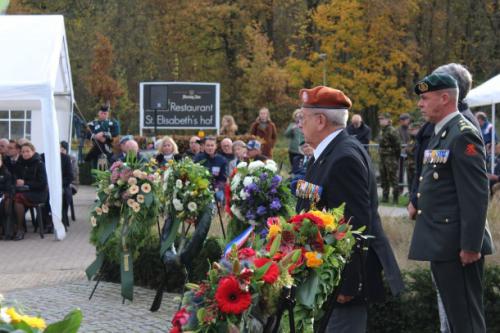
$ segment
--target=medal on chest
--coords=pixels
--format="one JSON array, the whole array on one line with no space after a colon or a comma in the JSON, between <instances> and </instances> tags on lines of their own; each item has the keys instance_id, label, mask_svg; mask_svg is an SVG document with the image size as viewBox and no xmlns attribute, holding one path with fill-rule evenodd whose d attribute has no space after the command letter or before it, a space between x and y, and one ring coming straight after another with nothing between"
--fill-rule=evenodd
<instances>
[{"instance_id":1,"label":"medal on chest","mask_svg":"<svg viewBox=\"0 0 500 333\"><path fill-rule=\"evenodd\" d=\"M322 187L303 180L299 180L297 183L296 189L296 193L297 197L304 199L309 200L313 202L317 202L320 200L323 189Z\"/></svg>"},{"instance_id":2,"label":"medal on chest","mask_svg":"<svg viewBox=\"0 0 500 333\"><path fill-rule=\"evenodd\" d=\"M424 152L424 156L423 163L426 164L445 164L448 160L450 154L450 150L425 150Z\"/></svg>"}]
</instances>

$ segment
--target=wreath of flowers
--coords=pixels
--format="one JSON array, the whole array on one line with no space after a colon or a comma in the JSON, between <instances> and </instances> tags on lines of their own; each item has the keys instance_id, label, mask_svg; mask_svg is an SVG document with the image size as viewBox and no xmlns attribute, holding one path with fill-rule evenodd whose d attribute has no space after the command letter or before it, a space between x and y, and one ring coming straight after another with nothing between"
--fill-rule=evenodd
<instances>
[{"instance_id":1,"label":"wreath of flowers","mask_svg":"<svg viewBox=\"0 0 500 333\"><path fill-rule=\"evenodd\" d=\"M92 226L91 235L91 243L96 246L98 257L94 264L90 266L87 272L88 277L95 275L102 264L102 259L98 258L104 253L109 255L108 259L115 263L123 265L126 273L133 274L133 260L137 258L142 248L153 240L153 234L151 230L161 214L161 170L154 167L154 164L143 164L136 160L135 156L129 155L125 162L118 161L113 164L109 171L103 171L93 170L96 177L97 191L97 200L90 214L90 222ZM123 297L132 299L131 287L125 293L122 288Z\"/></svg>"},{"instance_id":2,"label":"wreath of flowers","mask_svg":"<svg viewBox=\"0 0 500 333\"><path fill-rule=\"evenodd\" d=\"M291 214L289 207L291 206L292 196L288 185L278 171L276 163L272 160L268 160L265 162L259 161L255 161L248 163L241 161L233 171L226 186L226 210L233 218L230 227L232 231L230 236L235 236L242 232L249 225L255 225L258 232L265 227L265 223L268 218L272 216L290 216Z\"/></svg>"},{"instance_id":3,"label":"wreath of flowers","mask_svg":"<svg viewBox=\"0 0 500 333\"><path fill-rule=\"evenodd\" d=\"M199 332L213 332L218 331L241 332L247 331L262 332L268 319L276 314L283 288L295 285L297 289L297 304L294 309L295 328L298 332L312 331L313 318L320 315L320 309L339 282L341 272L350 255L354 242L354 234L358 234L362 231L352 231L350 225L343 220L344 205L328 212L312 211L294 216L288 220L282 217L268 218L264 232L252 234L249 247L238 248L239 245L249 243L235 241L219 262L213 263L208 273L208 279L200 284L186 284L189 291L184 294L182 308L172 318L171 333L194 331ZM287 331L288 319L281 319L282 331Z\"/></svg>"},{"instance_id":4,"label":"wreath of flowers","mask_svg":"<svg viewBox=\"0 0 500 333\"><path fill-rule=\"evenodd\" d=\"M169 214L173 214L179 220L190 223L195 223L200 214L214 199L213 192L210 188L211 173L203 166L193 162L190 158L185 158L178 162L169 161L170 166L164 174L164 180L163 189L167 205L171 205L169 210Z\"/></svg>"}]
</instances>

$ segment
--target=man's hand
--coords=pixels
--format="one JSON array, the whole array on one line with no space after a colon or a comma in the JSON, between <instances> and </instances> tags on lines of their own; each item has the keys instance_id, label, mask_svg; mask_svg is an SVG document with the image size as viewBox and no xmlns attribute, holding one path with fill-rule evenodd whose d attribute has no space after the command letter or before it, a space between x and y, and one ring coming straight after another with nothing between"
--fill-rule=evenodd
<instances>
[{"instance_id":1,"label":"man's hand","mask_svg":"<svg viewBox=\"0 0 500 333\"><path fill-rule=\"evenodd\" d=\"M106 139L103 132L100 132L95 135L95 139L102 143L104 143Z\"/></svg>"},{"instance_id":2,"label":"man's hand","mask_svg":"<svg viewBox=\"0 0 500 333\"><path fill-rule=\"evenodd\" d=\"M477 261L481 258L481 253L462 250L460 252L460 260L462 264L462 266L467 266L465 265L471 264Z\"/></svg>"},{"instance_id":3,"label":"man's hand","mask_svg":"<svg viewBox=\"0 0 500 333\"><path fill-rule=\"evenodd\" d=\"M17 179L16 182L16 186L23 186L25 184L23 179Z\"/></svg>"},{"instance_id":4,"label":"man's hand","mask_svg":"<svg viewBox=\"0 0 500 333\"><path fill-rule=\"evenodd\" d=\"M351 301L353 298L353 296L348 296L340 294L339 294L337 298L337 302L341 304L344 304Z\"/></svg>"},{"instance_id":5,"label":"man's hand","mask_svg":"<svg viewBox=\"0 0 500 333\"><path fill-rule=\"evenodd\" d=\"M407 208L410 219L415 220L416 218L417 211L416 209L411 202L409 203Z\"/></svg>"}]
</instances>

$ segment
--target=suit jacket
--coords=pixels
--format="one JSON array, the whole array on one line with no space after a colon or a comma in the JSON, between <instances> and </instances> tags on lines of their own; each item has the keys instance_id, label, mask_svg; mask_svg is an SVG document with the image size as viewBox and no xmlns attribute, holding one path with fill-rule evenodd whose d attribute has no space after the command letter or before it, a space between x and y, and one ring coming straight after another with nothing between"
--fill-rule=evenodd
<instances>
[{"instance_id":1,"label":"suit jacket","mask_svg":"<svg viewBox=\"0 0 500 333\"><path fill-rule=\"evenodd\" d=\"M418 205L417 218L409 255L409 259L432 261L445 261L458 259L460 250L465 250L490 254L494 251L490 233L486 227L486 217L489 191L486 171L484 146L479 132L463 115L458 114L445 124L439 133L431 137L424 157L422 171L417 195L418 199ZM449 156L443 159L444 153Z\"/></svg>"},{"instance_id":2,"label":"suit jacket","mask_svg":"<svg viewBox=\"0 0 500 333\"><path fill-rule=\"evenodd\" d=\"M308 166L305 177L305 181L324 187L321 198L316 205L317 208L334 208L345 202L345 218L349 220L354 229L364 226L368 228L365 233L376 237L367 244L369 249L365 261L362 251L362 244L358 244L344 270L339 292L341 294L355 296L359 299L366 299L376 301L385 293L382 281L382 268L393 293L397 294L403 290L403 283L399 269L390 245L384 234L378 213L378 202L376 182L370 159L366 151L356 138L349 136L344 129L328 145L314 164ZM299 199L297 206L297 211L306 210L310 208L310 202L304 199Z\"/></svg>"}]
</instances>

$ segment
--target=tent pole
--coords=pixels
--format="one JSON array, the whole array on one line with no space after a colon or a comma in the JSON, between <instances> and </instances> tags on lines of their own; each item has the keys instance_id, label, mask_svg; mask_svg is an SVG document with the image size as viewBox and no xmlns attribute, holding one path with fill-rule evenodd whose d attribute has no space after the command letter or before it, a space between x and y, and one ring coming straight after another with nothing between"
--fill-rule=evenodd
<instances>
[{"instance_id":1,"label":"tent pole","mask_svg":"<svg viewBox=\"0 0 500 333\"><path fill-rule=\"evenodd\" d=\"M491 149L491 174L494 174L495 164L495 157L496 139L495 141L496 135L496 131L495 124L496 120L495 103L493 103L492 106L492 130Z\"/></svg>"}]
</instances>

